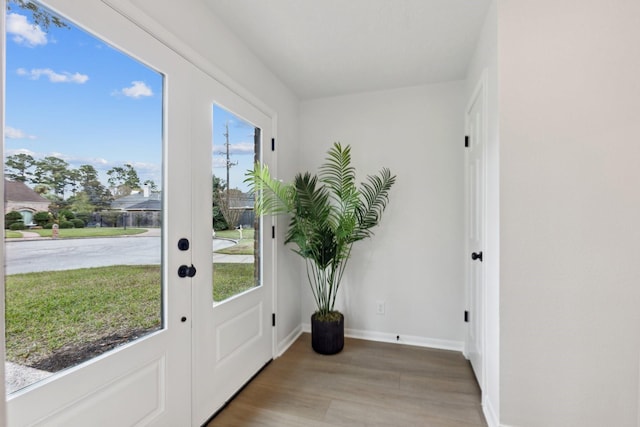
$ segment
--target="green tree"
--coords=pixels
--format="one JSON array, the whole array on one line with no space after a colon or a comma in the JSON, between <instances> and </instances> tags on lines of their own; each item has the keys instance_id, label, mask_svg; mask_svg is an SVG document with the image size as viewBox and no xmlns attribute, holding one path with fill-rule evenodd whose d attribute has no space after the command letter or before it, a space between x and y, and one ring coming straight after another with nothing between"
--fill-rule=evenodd
<instances>
[{"instance_id":1,"label":"green tree","mask_svg":"<svg viewBox=\"0 0 640 427\"><path fill-rule=\"evenodd\" d=\"M33 182L37 184L44 184L50 187L55 195L63 201L66 188L72 184L75 176L74 172L69 168L69 164L65 161L59 158L52 156L47 156L42 160L36 161L35 165L36 167L34 174Z\"/></svg>"},{"instance_id":2,"label":"green tree","mask_svg":"<svg viewBox=\"0 0 640 427\"><path fill-rule=\"evenodd\" d=\"M78 170L76 169L70 169L68 172L68 176L70 189L74 196L79 190L80 186L80 174Z\"/></svg>"},{"instance_id":3,"label":"green tree","mask_svg":"<svg viewBox=\"0 0 640 427\"><path fill-rule=\"evenodd\" d=\"M139 190L141 187L140 180L136 171L132 165L127 163L122 167L114 167L107 171L108 178L108 182L114 197L120 197L128 195L134 190Z\"/></svg>"},{"instance_id":4,"label":"green tree","mask_svg":"<svg viewBox=\"0 0 640 427\"><path fill-rule=\"evenodd\" d=\"M43 211L38 211L40 212L36 212L33 216L33 221L39 226L43 226L48 223L52 221L52 216L49 212Z\"/></svg>"},{"instance_id":5,"label":"green tree","mask_svg":"<svg viewBox=\"0 0 640 427\"><path fill-rule=\"evenodd\" d=\"M92 165L82 165L77 169L78 177L78 185L81 191L74 196L80 200L94 206L95 207L91 211L108 208L112 199L110 191L99 181L98 172Z\"/></svg>"},{"instance_id":6,"label":"green tree","mask_svg":"<svg viewBox=\"0 0 640 427\"><path fill-rule=\"evenodd\" d=\"M239 189L227 189L219 192L217 199L218 207L224 218L228 229L235 229L238 225L240 219L244 211L244 209L240 206L243 194Z\"/></svg>"},{"instance_id":7,"label":"green tree","mask_svg":"<svg viewBox=\"0 0 640 427\"><path fill-rule=\"evenodd\" d=\"M212 212L213 228L217 230L223 230L228 228L228 225L223 214L220 201L221 193L222 195L227 184L221 179L212 174Z\"/></svg>"},{"instance_id":8,"label":"green tree","mask_svg":"<svg viewBox=\"0 0 640 427\"><path fill-rule=\"evenodd\" d=\"M94 212L97 208L90 200L88 196L85 192L82 191L77 193L73 196L68 199L69 205L70 210L74 212L79 213L85 214Z\"/></svg>"},{"instance_id":9,"label":"green tree","mask_svg":"<svg viewBox=\"0 0 640 427\"><path fill-rule=\"evenodd\" d=\"M34 187L34 191L40 195L44 197L47 197L51 190L49 186L44 184L36 184Z\"/></svg>"},{"instance_id":10,"label":"green tree","mask_svg":"<svg viewBox=\"0 0 640 427\"><path fill-rule=\"evenodd\" d=\"M71 220L75 218L75 214L69 209L64 208L60 210L57 215L59 221L67 221Z\"/></svg>"},{"instance_id":11,"label":"green tree","mask_svg":"<svg viewBox=\"0 0 640 427\"><path fill-rule=\"evenodd\" d=\"M68 24L64 22L61 18L51 13L47 10L36 4L30 1L20 0L9 0L7 3L7 10L12 11L16 7L21 9L30 11L36 25L40 25L46 31L51 25L61 28L69 28Z\"/></svg>"},{"instance_id":12,"label":"green tree","mask_svg":"<svg viewBox=\"0 0 640 427\"><path fill-rule=\"evenodd\" d=\"M157 191L158 190L158 186L157 185L153 180L148 179L144 181L143 184L144 185L148 186L150 191L153 192Z\"/></svg>"},{"instance_id":13,"label":"green tree","mask_svg":"<svg viewBox=\"0 0 640 427\"><path fill-rule=\"evenodd\" d=\"M12 224L17 223L23 223L23 218L21 213L16 211L12 211L5 214L5 228L9 229Z\"/></svg>"},{"instance_id":14,"label":"green tree","mask_svg":"<svg viewBox=\"0 0 640 427\"><path fill-rule=\"evenodd\" d=\"M19 153L7 157L5 163L5 172L7 177L12 180L25 183L30 182L33 174L31 170L36 163L35 159L31 155L23 153Z\"/></svg>"}]
</instances>

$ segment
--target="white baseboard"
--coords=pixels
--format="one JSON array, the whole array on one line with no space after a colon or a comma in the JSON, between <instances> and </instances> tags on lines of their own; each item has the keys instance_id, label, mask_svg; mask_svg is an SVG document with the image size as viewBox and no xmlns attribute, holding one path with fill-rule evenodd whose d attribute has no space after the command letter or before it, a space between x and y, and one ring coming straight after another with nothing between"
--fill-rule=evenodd
<instances>
[{"instance_id":1,"label":"white baseboard","mask_svg":"<svg viewBox=\"0 0 640 427\"><path fill-rule=\"evenodd\" d=\"M276 353L275 358L282 356L288 349L298 338L303 332L302 325L301 325L296 328L283 340L277 344L277 349Z\"/></svg>"},{"instance_id":2,"label":"white baseboard","mask_svg":"<svg viewBox=\"0 0 640 427\"><path fill-rule=\"evenodd\" d=\"M499 419L491 403L488 399L484 399L484 401L482 405L483 411L488 427L507 427L509 426L504 426L499 423Z\"/></svg>"},{"instance_id":3,"label":"white baseboard","mask_svg":"<svg viewBox=\"0 0 640 427\"><path fill-rule=\"evenodd\" d=\"M429 348L449 350L462 352L464 349L464 342L460 341L454 341L423 337L416 336L402 335L372 331L368 331L353 329L345 329L345 336L347 337L382 342L403 344ZM302 332L311 332L311 328L310 323L302 323Z\"/></svg>"}]
</instances>

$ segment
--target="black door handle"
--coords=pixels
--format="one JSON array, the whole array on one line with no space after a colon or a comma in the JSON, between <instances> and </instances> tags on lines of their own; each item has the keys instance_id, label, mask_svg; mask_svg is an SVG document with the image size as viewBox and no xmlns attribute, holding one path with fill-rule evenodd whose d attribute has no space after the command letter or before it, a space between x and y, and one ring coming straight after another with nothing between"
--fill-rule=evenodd
<instances>
[{"instance_id":1,"label":"black door handle","mask_svg":"<svg viewBox=\"0 0 640 427\"><path fill-rule=\"evenodd\" d=\"M477 252L473 252L471 255L472 260L478 260L482 262L483 260L483 254L481 250L480 252L476 253Z\"/></svg>"},{"instance_id":2,"label":"black door handle","mask_svg":"<svg viewBox=\"0 0 640 427\"><path fill-rule=\"evenodd\" d=\"M196 272L196 268L192 265L191 266L181 265L178 269L178 276L182 278L187 277L187 276L191 278L195 276Z\"/></svg>"}]
</instances>

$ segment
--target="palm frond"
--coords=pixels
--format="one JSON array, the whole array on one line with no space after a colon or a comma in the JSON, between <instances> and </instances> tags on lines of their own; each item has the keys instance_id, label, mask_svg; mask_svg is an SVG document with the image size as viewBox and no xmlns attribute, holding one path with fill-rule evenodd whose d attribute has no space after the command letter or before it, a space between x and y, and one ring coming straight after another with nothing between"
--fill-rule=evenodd
<instances>
[{"instance_id":1,"label":"palm frond","mask_svg":"<svg viewBox=\"0 0 640 427\"><path fill-rule=\"evenodd\" d=\"M295 199L295 211L296 215L307 219L319 222L324 222L329 214L330 207L329 200L329 192L322 186L318 186L318 177L307 172L304 174L296 174L293 185L295 189L296 198Z\"/></svg>"},{"instance_id":2,"label":"palm frond","mask_svg":"<svg viewBox=\"0 0 640 427\"><path fill-rule=\"evenodd\" d=\"M297 253L306 258L312 259L324 269L329 264L335 255L334 234L328 219L331 214L331 205L329 201L329 194L326 188L318 184L318 177L308 173L298 174L294 179L294 186L296 195L294 213L291 220L285 243L295 243L299 248Z\"/></svg>"},{"instance_id":3,"label":"palm frond","mask_svg":"<svg viewBox=\"0 0 640 427\"><path fill-rule=\"evenodd\" d=\"M396 176L391 174L389 168L383 168L378 175L371 175L367 176L367 180L361 184L361 194L363 199L363 203L357 211L358 222L359 226L357 231L354 236L355 241L363 239L372 235L371 229L379 223L382 214L385 209L389 199L389 192L391 187L395 182Z\"/></svg>"},{"instance_id":4,"label":"palm frond","mask_svg":"<svg viewBox=\"0 0 640 427\"><path fill-rule=\"evenodd\" d=\"M285 184L273 178L270 173L267 165L256 162L253 169L246 172L244 182L249 185L249 190L255 194L255 205L254 207L256 215L276 215L286 213L292 213L294 209L295 190L292 184Z\"/></svg>"},{"instance_id":5,"label":"palm frond","mask_svg":"<svg viewBox=\"0 0 640 427\"><path fill-rule=\"evenodd\" d=\"M320 168L320 176L322 183L326 185L329 190L330 196L334 207L330 219L332 226L336 232L340 228L344 228L344 218L355 215L355 211L360 203L360 197L355 182L356 169L351 165L351 150L350 146L343 147L339 142L335 142L328 152L324 163Z\"/></svg>"}]
</instances>

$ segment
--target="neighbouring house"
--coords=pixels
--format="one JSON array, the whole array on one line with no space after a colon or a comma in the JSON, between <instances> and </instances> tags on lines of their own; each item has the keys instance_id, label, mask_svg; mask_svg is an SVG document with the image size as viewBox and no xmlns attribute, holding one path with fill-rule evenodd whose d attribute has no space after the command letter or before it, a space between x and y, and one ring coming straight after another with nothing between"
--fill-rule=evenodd
<instances>
[{"instance_id":1,"label":"neighbouring house","mask_svg":"<svg viewBox=\"0 0 640 427\"><path fill-rule=\"evenodd\" d=\"M129 195L118 198L112 201L111 206L111 210L116 212L120 211L122 214L117 216L115 225L119 226L142 227L157 227L161 225L161 216L162 207L161 192L152 192L148 187L144 187L142 191L135 192Z\"/></svg>"},{"instance_id":2,"label":"neighbouring house","mask_svg":"<svg viewBox=\"0 0 640 427\"><path fill-rule=\"evenodd\" d=\"M254 198L253 194L241 193L239 195L235 195L229 199L229 211L238 211L236 227L241 225L244 227L254 227L255 216L253 211L254 207Z\"/></svg>"},{"instance_id":3,"label":"neighbouring house","mask_svg":"<svg viewBox=\"0 0 640 427\"><path fill-rule=\"evenodd\" d=\"M32 189L22 182L5 180L4 204L5 214L14 211L20 212L23 218L24 224L31 224L35 213L41 211L47 211L51 202L37 193Z\"/></svg>"}]
</instances>

